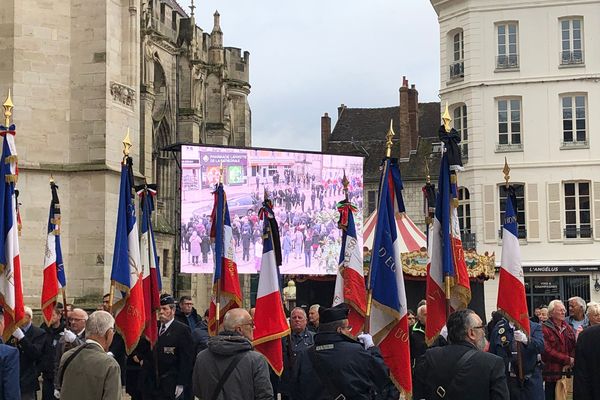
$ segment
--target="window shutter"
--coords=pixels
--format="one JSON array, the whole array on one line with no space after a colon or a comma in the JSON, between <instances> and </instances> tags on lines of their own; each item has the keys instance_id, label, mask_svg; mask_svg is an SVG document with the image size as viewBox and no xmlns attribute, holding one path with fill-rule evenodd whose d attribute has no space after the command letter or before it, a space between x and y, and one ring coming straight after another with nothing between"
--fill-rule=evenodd
<instances>
[{"instance_id":1,"label":"window shutter","mask_svg":"<svg viewBox=\"0 0 600 400\"><path fill-rule=\"evenodd\" d=\"M593 213L594 223L593 227L594 237L596 240L600 240L600 182L593 182L593 202L594 200Z\"/></svg>"},{"instance_id":2,"label":"window shutter","mask_svg":"<svg viewBox=\"0 0 600 400\"><path fill-rule=\"evenodd\" d=\"M491 243L496 242L496 219L494 203L494 197L495 185L485 185L483 193L484 195L484 208L483 212L484 220L484 238L486 243Z\"/></svg>"},{"instance_id":3,"label":"window shutter","mask_svg":"<svg viewBox=\"0 0 600 400\"><path fill-rule=\"evenodd\" d=\"M536 242L540 242L539 225L539 208L538 191L538 187L537 183L527 184L527 237L528 241Z\"/></svg>"},{"instance_id":4,"label":"window shutter","mask_svg":"<svg viewBox=\"0 0 600 400\"><path fill-rule=\"evenodd\" d=\"M560 190L560 183L548 183L547 186L548 212L548 241L560 241L562 238L561 207Z\"/></svg>"}]
</instances>

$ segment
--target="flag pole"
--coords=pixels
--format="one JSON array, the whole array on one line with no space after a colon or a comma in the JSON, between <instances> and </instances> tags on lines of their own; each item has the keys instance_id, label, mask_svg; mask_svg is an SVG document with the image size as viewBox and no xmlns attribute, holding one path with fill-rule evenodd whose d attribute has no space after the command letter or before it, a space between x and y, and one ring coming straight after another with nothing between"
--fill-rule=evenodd
<instances>
[{"instance_id":1,"label":"flag pole","mask_svg":"<svg viewBox=\"0 0 600 400\"><path fill-rule=\"evenodd\" d=\"M517 361L518 377L521 387L522 387L524 383L524 373L522 351L522 346L521 342L516 341ZM504 175L506 195L506 201L512 201L512 197L509 191L510 183L509 185L510 177L510 172L511 168L509 166L507 162L507 158L505 156L505 163L502 171Z\"/></svg>"},{"instance_id":2,"label":"flag pole","mask_svg":"<svg viewBox=\"0 0 600 400\"><path fill-rule=\"evenodd\" d=\"M68 316L67 309L67 300L66 289L63 287L61 287L61 292L63 304L63 312L62 312L66 327L69 328ZM52 174L51 173L50 180L50 182L51 190L55 184L55 182ZM59 223L55 223L56 226Z\"/></svg>"},{"instance_id":3,"label":"flag pole","mask_svg":"<svg viewBox=\"0 0 600 400\"><path fill-rule=\"evenodd\" d=\"M220 326L220 305L221 279L221 275L219 272L219 278L216 283L217 283L216 294L216 314L215 318L216 330L216 334L218 334ZM223 185L223 164L221 161L219 169L219 185ZM221 234L221 238L224 238L224 208L221 215L215 215L222 220L221 227L222 231ZM218 265L216 258L215 260L216 265Z\"/></svg>"},{"instance_id":4,"label":"flag pole","mask_svg":"<svg viewBox=\"0 0 600 400\"><path fill-rule=\"evenodd\" d=\"M369 270L367 282L367 307L365 321L365 332L370 333L370 319L372 303L372 294L371 279L372 267L370 267ZM392 139L395 134L393 128L393 119L391 119L389 129L386 135L386 157L384 162L387 162L391 157L393 143ZM371 257L371 265L372 263L373 257ZM386 171L385 167L382 173ZM379 196L381 198L382 193L380 193ZM381 210L377 210L378 213ZM346 195L348 193L345 191ZM374 252L374 249L371 250Z\"/></svg>"},{"instance_id":5,"label":"flag pole","mask_svg":"<svg viewBox=\"0 0 600 400\"><path fill-rule=\"evenodd\" d=\"M444 277L445 292L446 298L446 320L447 320L452 311L450 302L451 298L451 290L453 278L446 273ZM451 132L451 128L450 123L452 119L449 114L448 107L448 101L445 105L445 110L442 116L443 123L446 134L448 134ZM444 227L444 229L451 229L451 225L447 227ZM448 206L451 207L450 203Z\"/></svg>"}]
</instances>

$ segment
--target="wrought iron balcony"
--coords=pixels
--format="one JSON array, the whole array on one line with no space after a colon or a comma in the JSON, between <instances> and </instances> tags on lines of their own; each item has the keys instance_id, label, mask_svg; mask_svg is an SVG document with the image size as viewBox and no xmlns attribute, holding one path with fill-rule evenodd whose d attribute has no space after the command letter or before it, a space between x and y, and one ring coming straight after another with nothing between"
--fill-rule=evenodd
<instances>
[{"instance_id":1,"label":"wrought iron balcony","mask_svg":"<svg viewBox=\"0 0 600 400\"><path fill-rule=\"evenodd\" d=\"M519 58L517 54L510 54L508 55L498 55L496 58L496 69L502 70L511 69L519 69Z\"/></svg>"},{"instance_id":2,"label":"wrought iron balcony","mask_svg":"<svg viewBox=\"0 0 600 400\"><path fill-rule=\"evenodd\" d=\"M584 64L584 55L583 50L567 50L559 52L560 58L560 65L575 65Z\"/></svg>"},{"instance_id":3,"label":"wrought iron balcony","mask_svg":"<svg viewBox=\"0 0 600 400\"><path fill-rule=\"evenodd\" d=\"M580 238L584 239L591 238L593 231L591 226L587 225L583 225L578 227L575 225L570 225L564 228L564 237L568 239L573 239Z\"/></svg>"},{"instance_id":4,"label":"wrought iron balcony","mask_svg":"<svg viewBox=\"0 0 600 400\"><path fill-rule=\"evenodd\" d=\"M464 76L464 62L462 61L457 61L449 65L450 71L450 80L454 80L456 79L463 78Z\"/></svg>"},{"instance_id":5,"label":"wrought iron balcony","mask_svg":"<svg viewBox=\"0 0 600 400\"><path fill-rule=\"evenodd\" d=\"M464 251L465 250L469 250L471 249L476 250L477 241L476 239L476 235L475 233L467 232L461 232L461 239Z\"/></svg>"}]
</instances>

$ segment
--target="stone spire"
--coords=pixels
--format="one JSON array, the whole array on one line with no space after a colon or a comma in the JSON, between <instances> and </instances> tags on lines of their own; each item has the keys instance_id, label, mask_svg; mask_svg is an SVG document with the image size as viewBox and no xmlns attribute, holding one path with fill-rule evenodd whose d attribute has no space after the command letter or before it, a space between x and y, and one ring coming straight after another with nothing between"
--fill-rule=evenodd
<instances>
[{"instance_id":1,"label":"stone spire","mask_svg":"<svg viewBox=\"0 0 600 400\"><path fill-rule=\"evenodd\" d=\"M218 11L215 11L214 16L214 24L213 29L210 36L209 59L209 63L214 64L223 64L224 60L223 47L223 33L220 26L220 15Z\"/></svg>"}]
</instances>

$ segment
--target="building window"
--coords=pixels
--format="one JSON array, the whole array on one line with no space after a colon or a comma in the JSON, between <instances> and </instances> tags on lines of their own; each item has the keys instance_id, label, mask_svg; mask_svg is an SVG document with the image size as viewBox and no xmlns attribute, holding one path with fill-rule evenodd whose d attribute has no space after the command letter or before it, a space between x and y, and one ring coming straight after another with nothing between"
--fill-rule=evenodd
<instances>
[{"instance_id":1,"label":"building window","mask_svg":"<svg viewBox=\"0 0 600 400\"><path fill-rule=\"evenodd\" d=\"M561 34L561 48L560 59L561 65L576 65L584 63L583 42L582 38L583 32L583 22L582 18L566 18L560 20Z\"/></svg>"},{"instance_id":2,"label":"building window","mask_svg":"<svg viewBox=\"0 0 600 400\"><path fill-rule=\"evenodd\" d=\"M511 23L503 23L497 25L497 36L498 44L496 64L496 69L513 69L519 67L518 52L518 25L515 21Z\"/></svg>"},{"instance_id":3,"label":"building window","mask_svg":"<svg viewBox=\"0 0 600 400\"><path fill-rule=\"evenodd\" d=\"M500 99L497 101L498 119L498 140L498 150L507 149L514 149L518 150L522 149L522 141L521 135L522 131L521 126L521 99Z\"/></svg>"},{"instance_id":4,"label":"building window","mask_svg":"<svg viewBox=\"0 0 600 400\"><path fill-rule=\"evenodd\" d=\"M566 95L568 96L561 96L563 128L563 146L580 145L587 145L586 122L586 95Z\"/></svg>"},{"instance_id":5,"label":"building window","mask_svg":"<svg viewBox=\"0 0 600 400\"><path fill-rule=\"evenodd\" d=\"M451 80L460 78L464 77L464 51L463 30L453 35L452 43L453 59L452 63L450 65L450 78Z\"/></svg>"},{"instance_id":6,"label":"building window","mask_svg":"<svg viewBox=\"0 0 600 400\"><path fill-rule=\"evenodd\" d=\"M178 13L176 11L172 11L172 29L177 32L177 21Z\"/></svg>"},{"instance_id":7,"label":"building window","mask_svg":"<svg viewBox=\"0 0 600 400\"><path fill-rule=\"evenodd\" d=\"M166 13L166 5L165 3L161 3L160 6L160 21L163 23L165 23Z\"/></svg>"},{"instance_id":8,"label":"building window","mask_svg":"<svg viewBox=\"0 0 600 400\"><path fill-rule=\"evenodd\" d=\"M370 215L374 212L377 206L377 192L373 190L371 190L367 192L367 213Z\"/></svg>"},{"instance_id":9,"label":"building window","mask_svg":"<svg viewBox=\"0 0 600 400\"><path fill-rule=\"evenodd\" d=\"M565 227L564 234L566 239L583 238L591 238L592 234L590 200L590 182L565 182L564 187L565 217Z\"/></svg>"},{"instance_id":10,"label":"building window","mask_svg":"<svg viewBox=\"0 0 600 400\"><path fill-rule=\"evenodd\" d=\"M518 239L526 239L527 235L526 227L525 202L525 184L512 184L515 191L516 203L515 211L517 215L517 221ZM502 228L504 220L505 211L507 196L506 185L499 185L500 215L500 225L499 236L502 237Z\"/></svg>"},{"instance_id":11,"label":"building window","mask_svg":"<svg viewBox=\"0 0 600 400\"><path fill-rule=\"evenodd\" d=\"M463 164L468 161L468 132L467 109L467 105L462 105L454 108L454 127L460 135L461 141L460 145Z\"/></svg>"}]
</instances>

